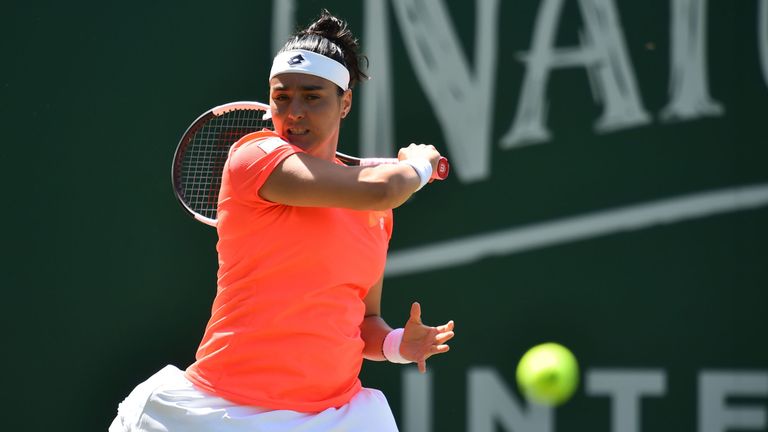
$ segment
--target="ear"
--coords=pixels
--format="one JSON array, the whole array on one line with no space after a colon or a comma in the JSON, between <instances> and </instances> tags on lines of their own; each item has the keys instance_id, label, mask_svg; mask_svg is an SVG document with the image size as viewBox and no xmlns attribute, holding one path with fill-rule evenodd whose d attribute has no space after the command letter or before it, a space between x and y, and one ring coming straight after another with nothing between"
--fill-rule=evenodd
<instances>
[{"instance_id":1,"label":"ear","mask_svg":"<svg viewBox=\"0 0 768 432\"><path fill-rule=\"evenodd\" d=\"M341 118L345 118L349 113L351 109L352 103L352 90L348 88L344 93L341 98Z\"/></svg>"}]
</instances>

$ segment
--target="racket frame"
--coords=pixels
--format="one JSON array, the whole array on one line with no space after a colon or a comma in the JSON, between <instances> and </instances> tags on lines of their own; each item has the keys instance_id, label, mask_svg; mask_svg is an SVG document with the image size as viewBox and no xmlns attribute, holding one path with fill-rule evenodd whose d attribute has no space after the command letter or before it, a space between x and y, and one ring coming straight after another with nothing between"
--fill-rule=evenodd
<instances>
[{"instance_id":1,"label":"racket frame","mask_svg":"<svg viewBox=\"0 0 768 432\"><path fill-rule=\"evenodd\" d=\"M174 155L173 163L171 169L171 179L175 196L178 202L186 213L198 221L215 228L217 224L217 219L207 217L198 213L190 207L180 193L181 173L181 153L186 147L192 139L195 132L207 123L210 119L221 116L229 112L236 110L246 110L265 111L264 119L271 118L269 105L264 103L247 101L238 101L217 106L200 115L197 119L188 126L178 143Z\"/></svg>"}]
</instances>

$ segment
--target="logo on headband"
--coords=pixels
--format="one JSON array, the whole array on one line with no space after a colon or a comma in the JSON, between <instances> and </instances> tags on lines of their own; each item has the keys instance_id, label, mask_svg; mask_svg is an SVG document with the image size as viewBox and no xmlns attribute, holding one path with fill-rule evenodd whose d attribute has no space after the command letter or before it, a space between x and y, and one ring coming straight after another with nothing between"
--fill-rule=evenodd
<instances>
[{"instance_id":1,"label":"logo on headband","mask_svg":"<svg viewBox=\"0 0 768 432\"><path fill-rule=\"evenodd\" d=\"M304 57L300 54L297 54L287 60L288 65L293 66L298 65L304 62L305 61Z\"/></svg>"}]
</instances>

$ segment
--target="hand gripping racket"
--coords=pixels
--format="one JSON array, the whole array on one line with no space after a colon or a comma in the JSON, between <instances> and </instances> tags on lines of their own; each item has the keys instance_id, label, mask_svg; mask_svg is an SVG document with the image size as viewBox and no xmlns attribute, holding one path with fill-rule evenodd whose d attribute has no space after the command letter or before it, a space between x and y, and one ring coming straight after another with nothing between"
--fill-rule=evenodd
<instances>
[{"instance_id":1,"label":"hand gripping racket","mask_svg":"<svg viewBox=\"0 0 768 432\"><path fill-rule=\"evenodd\" d=\"M211 226L217 226L217 206L223 168L231 146L244 135L272 127L269 105L256 102L234 102L215 107L198 117L187 129L180 140L175 152L172 168L172 179L175 195L184 210L197 220ZM346 165L365 166L399 163L397 158L358 158L337 152L336 157ZM438 163L438 168L433 174L434 179L445 179L448 175L450 167L446 158L442 157Z\"/></svg>"}]
</instances>

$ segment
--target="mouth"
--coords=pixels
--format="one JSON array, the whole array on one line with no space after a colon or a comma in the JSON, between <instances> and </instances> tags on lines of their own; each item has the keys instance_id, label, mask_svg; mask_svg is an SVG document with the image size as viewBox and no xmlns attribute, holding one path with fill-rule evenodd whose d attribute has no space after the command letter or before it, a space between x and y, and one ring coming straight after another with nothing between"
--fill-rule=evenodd
<instances>
[{"instance_id":1,"label":"mouth","mask_svg":"<svg viewBox=\"0 0 768 432\"><path fill-rule=\"evenodd\" d=\"M308 129L292 127L293 128L288 128L286 131L289 136L303 136L308 134L309 130Z\"/></svg>"}]
</instances>

